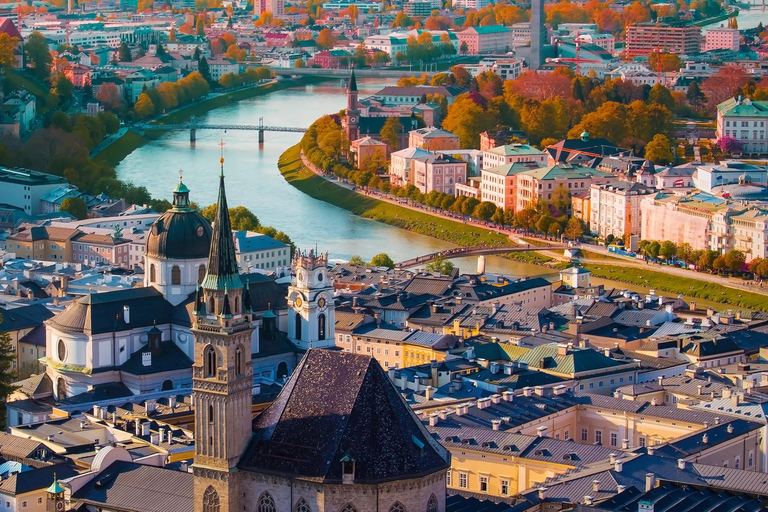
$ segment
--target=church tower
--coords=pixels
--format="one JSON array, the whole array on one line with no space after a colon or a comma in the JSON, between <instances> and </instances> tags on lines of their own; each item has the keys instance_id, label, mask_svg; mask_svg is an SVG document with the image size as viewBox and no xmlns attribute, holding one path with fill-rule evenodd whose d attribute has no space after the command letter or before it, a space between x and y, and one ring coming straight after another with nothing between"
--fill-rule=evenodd
<instances>
[{"instance_id":1,"label":"church tower","mask_svg":"<svg viewBox=\"0 0 768 512\"><path fill-rule=\"evenodd\" d=\"M348 101L346 113L346 131L348 140L351 142L359 138L359 129L360 111L358 108L358 91L354 69L352 69L347 92L347 97Z\"/></svg>"},{"instance_id":2,"label":"church tower","mask_svg":"<svg viewBox=\"0 0 768 512\"><path fill-rule=\"evenodd\" d=\"M222 157L218 200L206 275L196 293L192 331L195 338L195 355L193 369L193 384L195 413L195 426L194 491L196 512L235 512L239 510L237 480L234 474L238 462L250 438L252 417L251 396L253 377L250 349L253 320L249 297L239 276L225 192Z\"/></svg>"},{"instance_id":3,"label":"church tower","mask_svg":"<svg viewBox=\"0 0 768 512\"><path fill-rule=\"evenodd\" d=\"M327 348L335 345L335 315L333 282L328 271L328 254L316 255L313 250L303 253L297 249L294 261L295 278L288 290L288 304L290 308L288 319L288 335L298 347L303 349L316 348Z\"/></svg>"}]
</instances>

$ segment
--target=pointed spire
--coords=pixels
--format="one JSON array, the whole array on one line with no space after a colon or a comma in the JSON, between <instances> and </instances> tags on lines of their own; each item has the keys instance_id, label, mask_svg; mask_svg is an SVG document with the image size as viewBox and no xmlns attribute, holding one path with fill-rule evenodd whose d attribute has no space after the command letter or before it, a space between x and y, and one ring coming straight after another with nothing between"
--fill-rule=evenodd
<instances>
[{"instance_id":1,"label":"pointed spire","mask_svg":"<svg viewBox=\"0 0 768 512\"><path fill-rule=\"evenodd\" d=\"M223 166L223 148L224 144L222 139L221 145L222 149L220 181L219 186L219 193L206 275L201 287L207 290L239 289L243 287L239 274L225 190Z\"/></svg>"},{"instance_id":2,"label":"pointed spire","mask_svg":"<svg viewBox=\"0 0 768 512\"><path fill-rule=\"evenodd\" d=\"M243 293L244 297L244 305L243 310L248 313L252 313L252 305L249 290L246 288Z\"/></svg>"},{"instance_id":3,"label":"pointed spire","mask_svg":"<svg viewBox=\"0 0 768 512\"><path fill-rule=\"evenodd\" d=\"M348 90L350 92L356 92L358 91L354 67L352 67L351 73Z\"/></svg>"},{"instance_id":4,"label":"pointed spire","mask_svg":"<svg viewBox=\"0 0 768 512\"><path fill-rule=\"evenodd\" d=\"M232 318L232 314L231 309L228 292L226 286L224 292L223 305L222 312L220 316L223 318Z\"/></svg>"}]
</instances>

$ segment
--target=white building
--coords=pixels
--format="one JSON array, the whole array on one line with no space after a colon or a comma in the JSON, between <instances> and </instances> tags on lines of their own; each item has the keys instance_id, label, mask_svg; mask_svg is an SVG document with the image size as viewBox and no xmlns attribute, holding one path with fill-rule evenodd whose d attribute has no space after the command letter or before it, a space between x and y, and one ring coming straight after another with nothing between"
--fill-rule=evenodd
<instances>
[{"instance_id":1,"label":"white building","mask_svg":"<svg viewBox=\"0 0 768 512\"><path fill-rule=\"evenodd\" d=\"M453 0L452 4L455 9L461 9L470 10L468 9L476 10L480 10L486 7L490 4L489 0Z\"/></svg>"},{"instance_id":2,"label":"white building","mask_svg":"<svg viewBox=\"0 0 768 512\"><path fill-rule=\"evenodd\" d=\"M729 160L725 160L716 165L712 164L699 165L693 175L693 182L695 187L704 192L712 194L716 194L718 191L717 187L722 187L727 185L742 184L748 183L765 185L768 178L768 172L764 166L749 164L737 161Z\"/></svg>"},{"instance_id":3,"label":"white building","mask_svg":"<svg viewBox=\"0 0 768 512\"><path fill-rule=\"evenodd\" d=\"M67 185L67 181L62 177L27 169L0 167L0 202L20 208L29 215L36 215L42 213L42 198L51 191L61 186Z\"/></svg>"},{"instance_id":4,"label":"white building","mask_svg":"<svg viewBox=\"0 0 768 512\"><path fill-rule=\"evenodd\" d=\"M720 27L721 28L708 28L705 33L705 38L703 51L708 51L720 49L724 49L738 51L740 46L740 31L736 29Z\"/></svg>"},{"instance_id":5,"label":"white building","mask_svg":"<svg viewBox=\"0 0 768 512\"><path fill-rule=\"evenodd\" d=\"M495 62L491 68L493 72L499 76L503 80L513 80L519 77L523 69L523 63L522 59L502 59Z\"/></svg>"},{"instance_id":6,"label":"white building","mask_svg":"<svg viewBox=\"0 0 768 512\"><path fill-rule=\"evenodd\" d=\"M266 235L249 231L238 231L233 233L237 260L240 268L247 273L250 269L257 269L276 272L281 267L289 267L291 258L289 246Z\"/></svg>"},{"instance_id":7,"label":"white building","mask_svg":"<svg viewBox=\"0 0 768 512\"><path fill-rule=\"evenodd\" d=\"M750 154L763 154L768 152L768 139L766 129L766 122L768 118L768 101L754 101L744 97L738 96L727 100L718 105L716 134L717 138L730 137L737 139L741 144L744 152Z\"/></svg>"},{"instance_id":8,"label":"white building","mask_svg":"<svg viewBox=\"0 0 768 512\"><path fill-rule=\"evenodd\" d=\"M365 38L364 43L365 47L372 50L378 50L387 53L390 57L390 59L394 59L396 54L399 52L405 53L407 50L407 42L408 34L400 33L392 33L384 35L372 35Z\"/></svg>"},{"instance_id":9,"label":"white building","mask_svg":"<svg viewBox=\"0 0 768 512\"><path fill-rule=\"evenodd\" d=\"M327 348L335 345L335 313L333 280L328 270L328 253L315 255L313 250L303 253L298 253L294 259L296 276L288 289L288 337L300 348L306 349L313 348Z\"/></svg>"},{"instance_id":10,"label":"white building","mask_svg":"<svg viewBox=\"0 0 768 512\"><path fill-rule=\"evenodd\" d=\"M647 85L652 87L659 83L659 73L651 70L645 65L637 63L627 63L619 66L608 72L606 76L613 80L620 79L638 86ZM662 74L662 81L665 79Z\"/></svg>"},{"instance_id":11,"label":"white building","mask_svg":"<svg viewBox=\"0 0 768 512\"><path fill-rule=\"evenodd\" d=\"M580 34L576 39L581 42L586 43L593 44L598 46L611 53L615 52L615 45L616 41L614 36L611 34L605 34L588 33L584 34Z\"/></svg>"},{"instance_id":12,"label":"white building","mask_svg":"<svg viewBox=\"0 0 768 512\"><path fill-rule=\"evenodd\" d=\"M606 184L592 184L590 191L590 230L603 238L610 234L616 237L623 237L627 234L639 234L641 227L641 201L644 196L654 193L654 190L640 183L625 181L617 181Z\"/></svg>"},{"instance_id":13,"label":"white building","mask_svg":"<svg viewBox=\"0 0 768 512\"><path fill-rule=\"evenodd\" d=\"M508 27L511 32L512 44L511 46L513 49L521 46L529 45L531 40L531 30L529 22L523 22L519 23L516 23Z\"/></svg>"},{"instance_id":14,"label":"white building","mask_svg":"<svg viewBox=\"0 0 768 512\"><path fill-rule=\"evenodd\" d=\"M483 151L483 169L487 169L496 166L518 162L532 162L540 164L543 168L547 162L547 154L527 144L507 144L509 145L498 146L489 150Z\"/></svg>"},{"instance_id":15,"label":"white building","mask_svg":"<svg viewBox=\"0 0 768 512\"><path fill-rule=\"evenodd\" d=\"M217 58L208 60L211 76L214 81L218 81L223 75L231 73L237 74L239 71L239 67L238 63L230 59L224 58Z\"/></svg>"},{"instance_id":16,"label":"white building","mask_svg":"<svg viewBox=\"0 0 768 512\"><path fill-rule=\"evenodd\" d=\"M414 177L411 171L413 159L427 157L433 154L432 153L420 147L415 146L394 152L390 156L390 179L393 186L404 186L414 183Z\"/></svg>"},{"instance_id":17,"label":"white building","mask_svg":"<svg viewBox=\"0 0 768 512\"><path fill-rule=\"evenodd\" d=\"M23 135L31 131L36 126L36 98L31 94L23 89L9 94L5 98L5 114L19 125L19 134Z\"/></svg>"}]
</instances>

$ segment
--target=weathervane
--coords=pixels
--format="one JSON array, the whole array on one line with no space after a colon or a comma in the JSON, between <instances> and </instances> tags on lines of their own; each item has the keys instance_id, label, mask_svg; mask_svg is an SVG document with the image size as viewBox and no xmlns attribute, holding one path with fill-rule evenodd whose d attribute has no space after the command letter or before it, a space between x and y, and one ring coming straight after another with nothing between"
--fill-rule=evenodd
<instances>
[{"instance_id":1,"label":"weathervane","mask_svg":"<svg viewBox=\"0 0 768 512\"><path fill-rule=\"evenodd\" d=\"M221 176L224 177L224 173L223 169L224 159L223 154L224 148L226 144L223 139L223 137L222 137L219 144L218 144L220 148L220 156L221 172Z\"/></svg>"},{"instance_id":2,"label":"weathervane","mask_svg":"<svg viewBox=\"0 0 768 512\"><path fill-rule=\"evenodd\" d=\"M183 171L181 168L179 171L179 181L182 182L183 180Z\"/></svg>"}]
</instances>

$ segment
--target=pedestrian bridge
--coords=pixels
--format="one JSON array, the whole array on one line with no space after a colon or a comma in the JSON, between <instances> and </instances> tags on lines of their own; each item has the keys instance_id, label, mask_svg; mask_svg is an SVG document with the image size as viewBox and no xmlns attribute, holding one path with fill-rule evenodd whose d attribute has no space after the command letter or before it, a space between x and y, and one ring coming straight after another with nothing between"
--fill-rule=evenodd
<instances>
[{"instance_id":1,"label":"pedestrian bridge","mask_svg":"<svg viewBox=\"0 0 768 512\"><path fill-rule=\"evenodd\" d=\"M259 118L259 124L254 125L234 124L198 124L193 116L190 121L186 123L176 124L145 124L137 127L141 131L158 130L190 130L190 142L194 143L196 139L196 130L233 130L258 131L258 143L264 143L264 132L268 131L275 132L303 133L307 131L307 128L272 125L264 124L263 118Z\"/></svg>"},{"instance_id":2,"label":"pedestrian bridge","mask_svg":"<svg viewBox=\"0 0 768 512\"><path fill-rule=\"evenodd\" d=\"M397 263L395 268L402 269L406 269L430 262L439 259L451 259L469 256L474 256L500 254L515 252L545 251L554 250L564 250L570 247L566 244L554 243L540 246L528 244L524 246L511 246L489 247L485 246L450 249L416 257Z\"/></svg>"}]
</instances>

